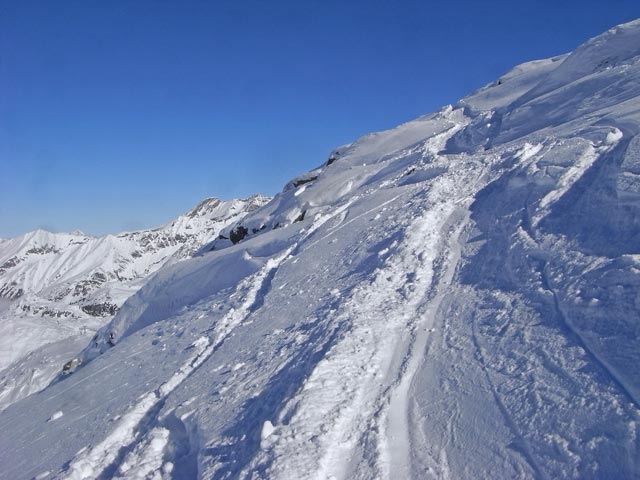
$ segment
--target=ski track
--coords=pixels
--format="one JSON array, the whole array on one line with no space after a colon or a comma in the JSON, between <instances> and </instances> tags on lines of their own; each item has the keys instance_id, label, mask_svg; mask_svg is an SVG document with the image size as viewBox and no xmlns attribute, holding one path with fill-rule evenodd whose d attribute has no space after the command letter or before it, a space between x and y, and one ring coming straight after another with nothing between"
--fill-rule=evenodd
<instances>
[{"instance_id":1,"label":"ski track","mask_svg":"<svg viewBox=\"0 0 640 480\"><path fill-rule=\"evenodd\" d=\"M381 413L381 430L380 441L384 446L383 450L387 454L381 457L385 472L385 476L398 475L405 479L411 477L411 455L412 439L410 435L411 429L409 424L410 392L413 379L422 364L426 361L426 353L435 316L442 300L444 295L444 290L451 282L460 257L460 250L459 237L468 221L468 214L464 220L458 223L449 241L449 245L445 252L445 259L446 270L438 286L438 291L434 299L428 303L425 312L419 312L419 318L413 330L411 341L399 377L394 386L390 396L390 400Z\"/></svg>"},{"instance_id":2,"label":"ski track","mask_svg":"<svg viewBox=\"0 0 640 480\"><path fill-rule=\"evenodd\" d=\"M154 407L172 391L194 370L210 355L213 350L210 340L205 337L200 337L193 345L196 352L168 381L155 390L142 395L136 404L125 413L118 421L110 434L97 445L79 451L71 462L67 470L60 478L71 480L81 480L97 478L114 463L123 448L129 447L136 439L138 435L138 427L150 411Z\"/></svg>"},{"instance_id":3,"label":"ski track","mask_svg":"<svg viewBox=\"0 0 640 480\"><path fill-rule=\"evenodd\" d=\"M587 152L583 154L577 162L566 170L558 182L557 187L549 192L539 203L544 213L533 218L527 231L528 236L541 249L540 235L536 228L540 221L548 211L549 206L560 199L588 170L596 161L619 145L624 136L623 132L618 127L612 127L613 131L608 134L603 145L596 147L592 145ZM621 392L634 404L636 408L640 410L640 399L633 394L633 389L629 387L601 357L590 347L588 342L573 324L569 316L564 310L557 291L550 279L547 262L545 262L541 272L544 286L552 295L555 307L563 324L570 334L593 361L602 368Z\"/></svg>"},{"instance_id":4,"label":"ski track","mask_svg":"<svg viewBox=\"0 0 640 480\"><path fill-rule=\"evenodd\" d=\"M539 202L540 212L532 218L532 226L537 227L541 220L549 213L550 207L567 193L570 189L586 172L598 159L615 148L623 137L623 133L618 128L614 127L614 131L607 136L604 145L596 146L592 144L589 147L574 164L567 168L557 183L556 187L544 196ZM540 149L538 149L531 157L538 153Z\"/></svg>"},{"instance_id":5,"label":"ski track","mask_svg":"<svg viewBox=\"0 0 640 480\"><path fill-rule=\"evenodd\" d=\"M157 472L163 471L168 474L171 473L172 467L171 463L163 464L163 451L169 441L170 430L164 428L154 428L149 433L144 441L139 442L135 449L128 454L123 462L118 469L116 479L137 479L144 480L152 478L158 478Z\"/></svg>"},{"instance_id":6,"label":"ski track","mask_svg":"<svg viewBox=\"0 0 640 480\"><path fill-rule=\"evenodd\" d=\"M214 326L212 337L204 335L192 344L196 351L170 379L155 390L142 395L136 404L121 417L110 434L97 445L80 450L60 477L66 480L86 480L98 477L112 467L124 450L129 452L117 471L124 478L148 478L152 475L159 474L163 467L161 452L169 438L164 429L150 427L147 433L142 432L145 417L201 365L205 362L224 341L235 328L247 320L259 300L259 295L265 296L264 288L281 264L296 253L301 241L307 238L328 221L340 215L345 215L349 207L358 197L354 197L329 214L317 215L313 223L303 234L300 241L294 243L286 249L284 253L269 259L261 270L241 282L235 292L247 290L242 307L236 310L232 309ZM158 447L164 441L162 448ZM95 376L99 371L90 375Z\"/></svg>"},{"instance_id":7,"label":"ski track","mask_svg":"<svg viewBox=\"0 0 640 480\"><path fill-rule=\"evenodd\" d=\"M547 479L547 477L537 463L531 449L529 444L512 417L503 399L496 388L490 373L478 339L478 335L475 320L471 325L472 334L471 339L478 356L479 361L479 365L484 375L496 405L503 417L507 426L517 441L519 447L517 450L523 457L535 473L537 478L543 479Z\"/></svg>"},{"instance_id":8,"label":"ski track","mask_svg":"<svg viewBox=\"0 0 640 480\"><path fill-rule=\"evenodd\" d=\"M588 342L574 325L564 309L558 295L557 289L552 286L548 273L546 263L542 271L542 277L544 286L551 294L553 298L555 308L563 324L570 334L575 339L577 343L593 361L597 365L609 376L612 382L627 399L634 405L636 409L640 410L640 400L632 393L633 389L628 386L623 379L619 377L611 367L590 347Z\"/></svg>"},{"instance_id":9,"label":"ski track","mask_svg":"<svg viewBox=\"0 0 640 480\"><path fill-rule=\"evenodd\" d=\"M295 245L279 256L268 260L261 270L241 283L238 289L249 288L241 308L229 311L216 326L213 337L202 336L192 344L196 351L171 378L155 390L142 395L136 404L123 415L109 435L95 446L79 451L71 462L67 470L60 478L71 480L83 480L97 477L113 464L122 449L131 449L133 444L142 434L138 428L147 414L174 390L206 360L233 330L247 318L265 279L289 256ZM144 455L140 461L146 461ZM128 457L131 463L132 458Z\"/></svg>"},{"instance_id":10,"label":"ski track","mask_svg":"<svg viewBox=\"0 0 640 480\"><path fill-rule=\"evenodd\" d=\"M455 220L455 211L467 210L485 170L478 164L471 179L456 176L456 167L452 165L449 173L442 175L416 210L418 218L406 228L407 234L400 248L388 258L370 283L362 284L353 291L337 319L350 325L349 333L339 340L311 374L298 395L291 399L285 410L296 412L288 425L276 426L278 432L259 456L272 456L265 463L270 477L288 479L331 479L350 478L354 472L378 478L390 478L396 475L407 478L412 476L411 452L419 438L413 434L409 419L412 379L424 362L429 340L429 331L447 285L451 282L459 257L459 236L468 218ZM272 279L281 264L296 255L300 248L311 248L359 219L398 200L400 194L347 220L350 206L362 196L355 196L328 214L318 213L310 227L301 231L300 238L279 255L268 260L261 270L240 283L235 292L245 292L241 308L230 310L209 332L194 343L195 353L170 379L155 390L144 395L120 419L110 434L98 444L78 452L62 478L73 480L95 478L109 470L124 478L148 478L170 474L171 466L163 465L162 452L168 441L168 431L145 420L157 406L206 360L237 326L243 323L267 293ZM520 445L519 451L539 477L544 478L525 440L510 417L484 365L481 351L474 338L483 369L496 403ZM598 157L591 153L560 182L560 188L548 194L542 202L546 207L563 194ZM323 236L306 245L302 242L333 218L338 220ZM442 447L437 461L441 475L448 476L446 452ZM447 267L440 279L436 277L436 259L442 260ZM615 382L637 403L622 383ZM565 318L568 330L579 336ZM370 460L359 460L358 453Z\"/></svg>"},{"instance_id":11,"label":"ski track","mask_svg":"<svg viewBox=\"0 0 640 480\"><path fill-rule=\"evenodd\" d=\"M276 426L278 434L255 463L266 465L269 478L296 479L330 479L351 478L356 458L355 451L365 445L364 455L379 459L367 465L357 464L359 476L389 478L393 475L407 476L410 472L404 469L400 472L395 468L403 464L407 469L410 443L407 421L408 390L425 348L428 334L423 331L437 307L436 286L451 280L455 266L443 278L437 279L434 264L437 259L452 253L445 247L456 242L463 225L449 226L453 214L461 209L460 204L469 197L469 188L474 188L482 172L475 171L473 179L457 177L453 166L452 172L433 186L426 199L421 199L411 213L417 217L406 229L408 233L400 248L388 258L372 280L356 287L337 318L348 323L349 331L330 351L309 376L299 394L291 399L284 410L296 412L287 425ZM407 350L402 348L409 335L411 345Z\"/></svg>"}]
</instances>

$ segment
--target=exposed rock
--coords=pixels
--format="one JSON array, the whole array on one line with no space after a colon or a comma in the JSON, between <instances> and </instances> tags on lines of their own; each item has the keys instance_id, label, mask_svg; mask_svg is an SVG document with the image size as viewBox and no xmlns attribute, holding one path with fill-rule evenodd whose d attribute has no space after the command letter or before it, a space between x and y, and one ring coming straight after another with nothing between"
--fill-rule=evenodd
<instances>
[{"instance_id":1,"label":"exposed rock","mask_svg":"<svg viewBox=\"0 0 640 480\"><path fill-rule=\"evenodd\" d=\"M62 370L64 374L69 374L73 373L82 362L82 359L78 358L75 358L64 364Z\"/></svg>"},{"instance_id":2,"label":"exposed rock","mask_svg":"<svg viewBox=\"0 0 640 480\"><path fill-rule=\"evenodd\" d=\"M27 304L21 305L21 310L26 313L37 316L44 317L59 318L63 318L76 317L72 312L64 310L60 310L48 307L38 306L34 306Z\"/></svg>"},{"instance_id":3,"label":"exposed rock","mask_svg":"<svg viewBox=\"0 0 640 480\"><path fill-rule=\"evenodd\" d=\"M319 177L315 176L309 176L311 177L301 178L297 179L292 182L293 187L298 187L307 183L309 183L317 179Z\"/></svg>"},{"instance_id":4,"label":"exposed rock","mask_svg":"<svg viewBox=\"0 0 640 480\"><path fill-rule=\"evenodd\" d=\"M305 173L296 177L287 183L282 191L287 191L298 188L303 185L314 181L318 178L320 173L321 173L322 169L318 169Z\"/></svg>"},{"instance_id":5,"label":"exposed rock","mask_svg":"<svg viewBox=\"0 0 640 480\"><path fill-rule=\"evenodd\" d=\"M102 317L115 315L115 314L119 309L117 305L106 302L100 304L85 305L81 307L82 311L90 315Z\"/></svg>"},{"instance_id":6,"label":"exposed rock","mask_svg":"<svg viewBox=\"0 0 640 480\"><path fill-rule=\"evenodd\" d=\"M306 214L306 210L303 210L296 218L293 223L299 222L304 220Z\"/></svg>"},{"instance_id":7,"label":"exposed rock","mask_svg":"<svg viewBox=\"0 0 640 480\"><path fill-rule=\"evenodd\" d=\"M15 256L10 258L1 265L0 266L0 274L4 273L4 271L10 268L17 266L17 265L23 260Z\"/></svg>"},{"instance_id":8,"label":"exposed rock","mask_svg":"<svg viewBox=\"0 0 640 480\"><path fill-rule=\"evenodd\" d=\"M206 215L208 212L217 207L222 203L220 199L212 197L206 199L199 204L191 210L185 215L190 218L194 218Z\"/></svg>"},{"instance_id":9,"label":"exposed rock","mask_svg":"<svg viewBox=\"0 0 640 480\"><path fill-rule=\"evenodd\" d=\"M31 254L44 255L50 253L59 253L59 250L54 247L49 245L46 245L42 247L35 247L30 249L25 252L27 254Z\"/></svg>"},{"instance_id":10,"label":"exposed rock","mask_svg":"<svg viewBox=\"0 0 640 480\"><path fill-rule=\"evenodd\" d=\"M15 299L19 298L24 295L24 290L18 286L17 282L14 281L9 283L5 284L0 287L0 297L5 298L11 299Z\"/></svg>"},{"instance_id":11,"label":"exposed rock","mask_svg":"<svg viewBox=\"0 0 640 480\"><path fill-rule=\"evenodd\" d=\"M245 238L248 233L248 229L241 225L234 227L230 232L229 237L229 238L233 244L237 244L239 242L244 238Z\"/></svg>"},{"instance_id":12,"label":"exposed rock","mask_svg":"<svg viewBox=\"0 0 640 480\"><path fill-rule=\"evenodd\" d=\"M75 285L73 295L79 297L85 296L91 292L91 291L100 286L103 282L91 279L87 280L81 280Z\"/></svg>"}]
</instances>

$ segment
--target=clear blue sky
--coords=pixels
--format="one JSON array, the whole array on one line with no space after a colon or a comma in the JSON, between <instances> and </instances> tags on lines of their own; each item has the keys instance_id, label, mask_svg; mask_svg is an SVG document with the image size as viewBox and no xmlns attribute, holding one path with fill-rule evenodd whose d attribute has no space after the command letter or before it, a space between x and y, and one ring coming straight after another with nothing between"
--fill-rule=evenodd
<instances>
[{"instance_id":1,"label":"clear blue sky","mask_svg":"<svg viewBox=\"0 0 640 480\"><path fill-rule=\"evenodd\" d=\"M230 198L258 192L274 195L289 178L323 162L332 148L372 131L389 128L453 102L521 62L563 53L610 27L640 16L639 0L402 2L398 1L210 1L78 0L58 1L0 0L0 237L14 236L36 228L102 234L162 224L208 196Z\"/></svg>"}]
</instances>

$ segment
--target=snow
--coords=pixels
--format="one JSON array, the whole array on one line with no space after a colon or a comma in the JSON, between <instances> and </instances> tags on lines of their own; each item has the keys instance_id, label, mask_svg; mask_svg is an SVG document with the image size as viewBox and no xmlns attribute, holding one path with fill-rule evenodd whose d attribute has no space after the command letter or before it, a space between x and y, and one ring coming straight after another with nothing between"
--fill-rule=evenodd
<instances>
[{"instance_id":1,"label":"snow","mask_svg":"<svg viewBox=\"0 0 640 480\"><path fill-rule=\"evenodd\" d=\"M263 442L269 438L274 432L275 428L272 423L268 420L266 420L263 425L261 433L261 439Z\"/></svg>"},{"instance_id":2,"label":"snow","mask_svg":"<svg viewBox=\"0 0 640 480\"><path fill-rule=\"evenodd\" d=\"M38 230L4 242L0 246L0 291L10 299L0 299L0 409L21 398L39 390L52 381L67 360L80 351L100 327L109 321L114 313L95 316L82 309L83 305L111 305L118 307L142 286L146 279L162 267L189 257L218 234L220 230L269 201L268 197L255 195L249 198L224 202L215 198L206 199L193 209L160 228L95 238L76 232L69 234Z\"/></svg>"},{"instance_id":3,"label":"snow","mask_svg":"<svg viewBox=\"0 0 640 480\"><path fill-rule=\"evenodd\" d=\"M454 478L637 478L640 474L640 352L638 293L640 282L640 81L640 59L637 41L640 21L615 28L565 56L524 64L458 103L388 131L368 135L332 152L329 162L293 179L271 202L232 222L195 257L161 267L95 336L78 357L84 360L73 374L54 379L45 389L11 404L0 415L0 464L8 478L31 478L44 472L54 478L271 478L275 479ZM242 225L247 234L233 245L228 233ZM21 366L23 372L47 352L45 348ZM53 422L51 412L65 412Z\"/></svg>"},{"instance_id":4,"label":"snow","mask_svg":"<svg viewBox=\"0 0 640 480\"><path fill-rule=\"evenodd\" d=\"M212 350L209 340L205 337L200 337L192 345L194 353L183 366L155 391L146 394L139 398L131 408L119 418L111 433L98 444L87 449L81 449L73 459L63 477L69 480L84 480L98 477L112 464L121 448L126 447L132 443L136 436L136 429L143 419L153 407L170 393L196 368L209 356ZM160 468L161 464L156 465L157 461L161 461L163 457L157 458L167 441L168 433L167 429L155 429L149 432L147 445L139 446L131 453L120 467L120 473L125 474L130 478L145 478L151 471L148 467L155 467Z\"/></svg>"},{"instance_id":5,"label":"snow","mask_svg":"<svg viewBox=\"0 0 640 480\"><path fill-rule=\"evenodd\" d=\"M63 416L63 412L61 411L57 411L50 417L49 421L54 421L62 417Z\"/></svg>"},{"instance_id":6,"label":"snow","mask_svg":"<svg viewBox=\"0 0 640 480\"><path fill-rule=\"evenodd\" d=\"M141 480L156 479L161 480L163 477L162 473L170 474L171 470L170 466L163 464L163 451L167 444L170 432L164 428L155 428L149 434L149 439L137 445L135 449L129 453L119 468L115 478L139 479Z\"/></svg>"},{"instance_id":7,"label":"snow","mask_svg":"<svg viewBox=\"0 0 640 480\"><path fill-rule=\"evenodd\" d=\"M514 155L514 157L519 159L522 162L526 161L538 154L543 148L543 144L539 143L535 145L528 144L530 143L525 143L523 147L518 151Z\"/></svg>"},{"instance_id":8,"label":"snow","mask_svg":"<svg viewBox=\"0 0 640 480\"><path fill-rule=\"evenodd\" d=\"M502 108L509 105L538 84L542 80L546 78L549 74L563 62L566 56L559 56L553 58L529 62L519 65L507 73L495 82L480 89L464 99L459 103L478 112Z\"/></svg>"}]
</instances>

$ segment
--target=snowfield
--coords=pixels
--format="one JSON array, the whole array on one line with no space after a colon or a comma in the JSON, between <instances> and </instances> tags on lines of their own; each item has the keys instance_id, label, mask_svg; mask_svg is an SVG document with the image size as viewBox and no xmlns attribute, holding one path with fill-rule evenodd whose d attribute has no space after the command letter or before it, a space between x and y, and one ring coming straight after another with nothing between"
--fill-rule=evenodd
<instances>
[{"instance_id":1,"label":"snowfield","mask_svg":"<svg viewBox=\"0 0 640 480\"><path fill-rule=\"evenodd\" d=\"M639 20L613 28L564 56L524 64L457 103L385 132L374 133L334 150L325 164L290 181L272 201L229 225L194 257L162 267L87 344L76 359L83 361L72 375L60 375L43 390L17 401L0 413L0 470L6 478L317 479L640 478L640 112L640 24Z\"/></svg>"}]
</instances>

